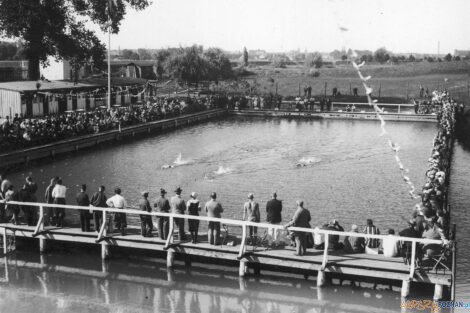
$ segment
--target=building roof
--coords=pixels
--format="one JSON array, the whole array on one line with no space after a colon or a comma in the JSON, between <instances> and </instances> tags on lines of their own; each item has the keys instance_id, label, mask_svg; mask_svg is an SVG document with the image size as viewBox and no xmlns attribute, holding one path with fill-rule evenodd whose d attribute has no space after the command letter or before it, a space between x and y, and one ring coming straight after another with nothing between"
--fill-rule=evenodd
<instances>
[{"instance_id":1,"label":"building roof","mask_svg":"<svg viewBox=\"0 0 470 313\"><path fill-rule=\"evenodd\" d=\"M125 66L133 64L139 66L152 66L156 64L156 61L152 60L111 60L111 66L117 66L117 65L121 66Z\"/></svg>"},{"instance_id":2,"label":"building roof","mask_svg":"<svg viewBox=\"0 0 470 313\"><path fill-rule=\"evenodd\" d=\"M88 89L107 86L107 77L98 77L96 78L89 78L81 80L76 84L70 81L18 81L0 83L0 89L22 92L33 92L38 91L37 86L37 82L41 83L39 91L43 91L72 90L79 90ZM111 86L121 86L144 85L147 81L146 79L123 77L111 77Z\"/></svg>"},{"instance_id":3,"label":"building roof","mask_svg":"<svg viewBox=\"0 0 470 313\"><path fill-rule=\"evenodd\" d=\"M74 84L73 82L65 81L39 81L40 86L39 91L49 91L65 89L73 90L74 89L81 89L97 87L97 85L82 83ZM6 82L0 83L0 89L4 89L13 91L24 92L33 92L38 90L37 85L38 81L13 81L11 82Z\"/></svg>"}]
</instances>

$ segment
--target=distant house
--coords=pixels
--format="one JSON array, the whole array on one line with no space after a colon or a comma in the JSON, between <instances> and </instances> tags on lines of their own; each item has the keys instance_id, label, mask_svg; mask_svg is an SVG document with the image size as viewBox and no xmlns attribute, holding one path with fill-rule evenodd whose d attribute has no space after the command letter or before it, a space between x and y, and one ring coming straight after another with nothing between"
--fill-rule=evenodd
<instances>
[{"instance_id":1,"label":"distant house","mask_svg":"<svg viewBox=\"0 0 470 313\"><path fill-rule=\"evenodd\" d=\"M461 58L466 57L470 57L470 50L454 50L454 57L456 56L463 57Z\"/></svg>"},{"instance_id":2,"label":"distant house","mask_svg":"<svg viewBox=\"0 0 470 313\"><path fill-rule=\"evenodd\" d=\"M41 67L40 69L41 75L45 78L49 80L74 80L74 79L78 80L82 79L91 75L91 70L90 66L81 67L76 73L74 73L69 61L65 60L57 60L53 57L49 57L48 60L49 65L46 67Z\"/></svg>"},{"instance_id":3,"label":"distant house","mask_svg":"<svg viewBox=\"0 0 470 313\"><path fill-rule=\"evenodd\" d=\"M156 79L157 75L157 66L155 61L151 60L111 60L111 72L112 76L125 77L133 78Z\"/></svg>"},{"instance_id":4,"label":"distant house","mask_svg":"<svg viewBox=\"0 0 470 313\"><path fill-rule=\"evenodd\" d=\"M28 61L0 61L0 82L18 81L27 79L28 71Z\"/></svg>"}]
</instances>

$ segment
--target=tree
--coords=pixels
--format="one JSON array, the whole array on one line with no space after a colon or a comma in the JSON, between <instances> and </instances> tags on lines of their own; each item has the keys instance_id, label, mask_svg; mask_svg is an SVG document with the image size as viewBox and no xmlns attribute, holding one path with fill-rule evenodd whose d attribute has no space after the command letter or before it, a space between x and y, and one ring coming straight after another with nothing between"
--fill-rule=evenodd
<instances>
[{"instance_id":1,"label":"tree","mask_svg":"<svg viewBox=\"0 0 470 313\"><path fill-rule=\"evenodd\" d=\"M217 48L208 48L203 54L204 59L207 63L206 79L212 81L218 82L219 79L226 79L232 77L233 74L231 65L229 59L225 55L221 49Z\"/></svg>"},{"instance_id":2,"label":"tree","mask_svg":"<svg viewBox=\"0 0 470 313\"><path fill-rule=\"evenodd\" d=\"M348 56L346 55L342 55L341 58L341 60L345 61L346 59L347 61Z\"/></svg>"},{"instance_id":3,"label":"tree","mask_svg":"<svg viewBox=\"0 0 470 313\"><path fill-rule=\"evenodd\" d=\"M371 54L365 54L361 56L360 60L365 62L372 62L373 60L373 55Z\"/></svg>"},{"instance_id":4,"label":"tree","mask_svg":"<svg viewBox=\"0 0 470 313\"><path fill-rule=\"evenodd\" d=\"M248 53L246 47L244 47L243 54L243 64L245 67L248 66L248 57L249 59Z\"/></svg>"},{"instance_id":5,"label":"tree","mask_svg":"<svg viewBox=\"0 0 470 313\"><path fill-rule=\"evenodd\" d=\"M151 60L152 58L152 57L150 53L147 49L141 49L143 48L139 49L138 48L137 52L139 56L139 59L142 60Z\"/></svg>"},{"instance_id":6,"label":"tree","mask_svg":"<svg viewBox=\"0 0 470 313\"><path fill-rule=\"evenodd\" d=\"M310 53L306 56L304 64L308 67L311 67L320 68L323 66L323 62L321 54L317 52L313 52L315 53Z\"/></svg>"},{"instance_id":7,"label":"tree","mask_svg":"<svg viewBox=\"0 0 470 313\"><path fill-rule=\"evenodd\" d=\"M456 61L460 61L461 60L460 55L459 57L458 55L454 57L455 62Z\"/></svg>"},{"instance_id":8,"label":"tree","mask_svg":"<svg viewBox=\"0 0 470 313\"><path fill-rule=\"evenodd\" d=\"M410 54L408 58L408 59L410 62L414 62L416 60L414 56L411 54Z\"/></svg>"},{"instance_id":9,"label":"tree","mask_svg":"<svg viewBox=\"0 0 470 313\"><path fill-rule=\"evenodd\" d=\"M53 56L58 59L68 59L74 64L92 63L97 67L103 64L105 47L100 41L94 32L86 28L86 21L98 24L103 30L107 29L109 20L111 21L110 28L113 33L117 33L121 22L126 12L126 5L138 10L146 8L149 4L149 0L73 0L67 1L45 0L0 0L0 34L9 38L20 38L24 43L24 53L29 62L28 71L29 80L39 80L40 72L39 67L40 63L47 65L47 56Z\"/></svg>"},{"instance_id":10,"label":"tree","mask_svg":"<svg viewBox=\"0 0 470 313\"><path fill-rule=\"evenodd\" d=\"M444 60L448 62L452 61L452 56L449 52L444 58Z\"/></svg>"},{"instance_id":11,"label":"tree","mask_svg":"<svg viewBox=\"0 0 470 313\"><path fill-rule=\"evenodd\" d=\"M12 60L15 56L17 52L17 47L15 43L11 42L0 41L0 60Z\"/></svg>"},{"instance_id":12,"label":"tree","mask_svg":"<svg viewBox=\"0 0 470 313\"><path fill-rule=\"evenodd\" d=\"M382 47L375 51L374 56L375 60L380 63L384 63L388 61L390 58L390 56L388 52L385 48L386 47Z\"/></svg>"}]
</instances>

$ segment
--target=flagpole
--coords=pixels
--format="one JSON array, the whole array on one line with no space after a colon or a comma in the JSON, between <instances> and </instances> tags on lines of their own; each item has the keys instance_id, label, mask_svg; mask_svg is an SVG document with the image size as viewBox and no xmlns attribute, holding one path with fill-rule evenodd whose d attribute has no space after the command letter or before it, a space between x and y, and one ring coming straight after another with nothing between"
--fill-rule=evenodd
<instances>
[{"instance_id":1,"label":"flagpole","mask_svg":"<svg viewBox=\"0 0 470 313\"><path fill-rule=\"evenodd\" d=\"M111 19L109 19L108 26L108 57L107 55L108 61L108 102L107 104L109 110L111 107L111 68L110 59L111 55L110 51L111 33Z\"/></svg>"},{"instance_id":2,"label":"flagpole","mask_svg":"<svg viewBox=\"0 0 470 313\"><path fill-rule=\"evenodd\" d=\"M108 49L107 53L108 65L108 101L107 106L109 110L111 107L111 66L110 62L111 54L110 52L111 46L110 47L111 41L111 24L112 26L111 17L111 1L109 1L108 4Z\"/></svg>"}]
</instances>

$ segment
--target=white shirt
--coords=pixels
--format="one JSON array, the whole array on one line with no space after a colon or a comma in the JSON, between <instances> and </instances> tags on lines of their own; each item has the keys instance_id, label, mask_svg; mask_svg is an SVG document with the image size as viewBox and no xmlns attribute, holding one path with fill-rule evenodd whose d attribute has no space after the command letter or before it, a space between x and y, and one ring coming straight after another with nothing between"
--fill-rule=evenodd
<instances>
[{"instance_id":1,"label":"white shirt","mask_svg":"<svg viewBox=\"0 0 470 313\"><path fill-rule=\"evenodd\" d=\"M55 198L66 198L66 192L67 188L63 185L56 184L52 192L52 197Z\"/></svg>"},{"instance_id":2,"label":"white shirt","mask_svg":"<svg viewBox=\"0 0 470 313\"><path fill-rule=\"evenodd\" d=\"M396 257L398 254L398 242L391 234L390 236L383 239L383 253L385 257Z\"/></svg>"},{"instance_id":3,"label":"white shirt","mask_svg":"<svg viewBox=\"0 0 470 313\"><path fill-rule=\"evenodd\" d=\"M314 236L314 243L315 245L319 245L325 242L324 237L324 235L319 233L315 233ZM316 227L315 226L315 230L320 230L320 228Z\"/></svg>"},{"instance_id":4,"label":"white shirt","mask_svg":"<svg viewBox=\"0 0 470 313\"><path fill-rule=\"evenodd\" d=\"M127 203L125 199L121 195L117 194L116 194L110 198L106 201L106 204L110 207L112 207L122 209L126 207L127 207Z\"/></svg>"}]
</instances>

